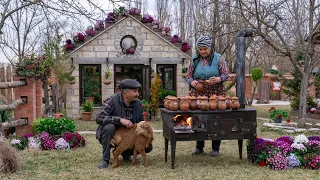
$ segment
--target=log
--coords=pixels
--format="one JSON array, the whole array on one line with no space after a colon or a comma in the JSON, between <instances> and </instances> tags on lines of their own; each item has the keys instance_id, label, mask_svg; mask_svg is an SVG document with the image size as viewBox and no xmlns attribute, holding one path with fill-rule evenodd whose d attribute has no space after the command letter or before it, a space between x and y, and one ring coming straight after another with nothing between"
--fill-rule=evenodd
<instances>
[{"instance_id":1,"label":"log","mask_svg":"<svg viewBox=\"0 0 320 180\"><path fill-rule=\"evenodd\" d=\"M27 85L28 84L24 81L13 81L11 82L1 82L0 85L0 89L2 89L13 88Z\"/></svg>"},{"instance_id":2,"label":"log","mask_svg":"<svg viewBox=\"0 0 320 180\"><path fill-rule=\"evenodd\" d=\"M11 110L15 109L18 105L23 104L27 101L24 99L19 99L14 101L10 104L6 104L0 105L0 111Z\"/></svg>"},{"instance_id":3,"label":"log","mask_svg":"<svg viewBox=\"0 0 320 180\"><path fill-rule=\"evenodd\" d=\"M26 125L28 124L28 120L26 119L17 119L19 120L9 121L2 123L2 127L5 129L7 129L11 127L22 126L22 125Z\"/></svg>"}]
</instances>

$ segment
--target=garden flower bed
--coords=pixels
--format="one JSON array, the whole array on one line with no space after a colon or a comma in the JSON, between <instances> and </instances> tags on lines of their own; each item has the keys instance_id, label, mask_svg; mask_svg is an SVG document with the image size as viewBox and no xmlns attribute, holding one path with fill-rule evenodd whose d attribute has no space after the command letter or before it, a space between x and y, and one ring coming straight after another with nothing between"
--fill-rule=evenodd
<instances>
[{"instance_id":1,"label":"garden flower bed","mask_svg":"<svg viewBox=\"0 0 320 180\"><path fill-rule=\"evenodd\" d=\"M266 166L271 169L276 170L282 170L296 168L320 169L320 136L311 136L307 137L302 134L297 136L293 139L288 136L283 136L275 140L262 138L257 138L251 148L248 142L248 151L251 151L252 162L258 165L262 166Z\"/></svg>"},{"instance_id":2,"label":"garden flower bed","mask_svg":"<svg viewBox=\"0 0 320 180\"><path fill-rule=\"evenodd\" d=\"M23 150L27 148L30 149L43 150L64 149L70 149L85 146L86 142L83 136L82 136L77 132L73 133L69 132L65 132L63 136L59 138L55 138L57 137L51 135L45 131L43 131L43 132L37 135L27 134L21 137L17 137L12 140L11 141L11 145L17 149L19 150Z\"/></svg>"}]
</instances>

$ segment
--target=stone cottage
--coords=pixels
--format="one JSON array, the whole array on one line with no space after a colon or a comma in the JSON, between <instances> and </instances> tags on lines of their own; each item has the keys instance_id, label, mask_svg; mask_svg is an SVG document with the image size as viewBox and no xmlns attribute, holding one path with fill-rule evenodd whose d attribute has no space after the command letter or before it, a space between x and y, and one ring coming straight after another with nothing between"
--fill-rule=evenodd
<instances>
[{"instance_id":1,"label":"stone cottage","mask_svg":"<svg viewBox=\"0 0 320 180\"><path fill-rule=\"evenodd\" d=\"M95 35L69 52L70 62L75 68L72 74L76 79L75 84L70 84L67 91L66 99L67 116L73 118L81 118L80 108L81 104L85 101L85 97L94 96L94 102L95 106L91 119L95 118L95 113L99 110L103 100L114 93L119 91L119 84L122 79L131 78L138 80L142 85L140 94L141 98L148 99L150 96L150 89L152 80L151 73L156 72L162 80L162 88L168 90L176 91L178 96L183 96L188 94L189 90L188 85L182 75L181 71L183 67L187 67L191 58L190 49L188 53L181 51L181 44L170 43L171 37L162 35L161 32L156 32L151 25L143 23L136 17L130 15L119 18L114 24L107 24L103 31L97 31ZM113 73L110 78L112 84L106 85L102 82L105 80L105 71L109 70ZM122 51L130 46L135 48L134 54L126 54Z\"/></svg>"}]
</instances>

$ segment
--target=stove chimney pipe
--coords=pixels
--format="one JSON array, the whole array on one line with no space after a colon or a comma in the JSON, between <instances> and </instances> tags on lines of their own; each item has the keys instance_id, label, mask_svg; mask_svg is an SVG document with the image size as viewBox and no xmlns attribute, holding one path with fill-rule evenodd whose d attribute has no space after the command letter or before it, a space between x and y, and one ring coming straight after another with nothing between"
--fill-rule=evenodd
<instances>
[{"instance_id":1,"label":"stove chimney pipe","mask_svg":"<svg viewBox=\"0 0 320 180\"><path fill-rule=\"evenodd\" d=\"M236 96L239 98L240 108L245 108L245 64L246 44L246 37L251 37L253 33L252 29L248 28L245 28L238 32L236 44Z\"/></svg>"}]
</instances>

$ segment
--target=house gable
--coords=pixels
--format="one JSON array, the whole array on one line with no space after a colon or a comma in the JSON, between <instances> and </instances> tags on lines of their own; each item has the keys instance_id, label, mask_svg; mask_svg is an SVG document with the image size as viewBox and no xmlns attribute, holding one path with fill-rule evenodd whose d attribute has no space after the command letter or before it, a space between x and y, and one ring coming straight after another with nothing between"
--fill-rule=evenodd
<instances>
[{"instance_id":1,"label":"house gable","mask_svg":"<svg viewBox=\"0 0 320 180\"><path fill-rule=\"evenodd\" d=\"M95 36L91 39L86 42L70 53L70 57L97 57L95 58L104 57L124 57L128 56L134 58L141 58L145 57L154 58L169 58L173 57L186 58L191 58L190 55L183 52L176 46L170 42L171 37L166 36L162 36L158 33L154 31L150 28L133 17L129 15L128 17L125 17L119 20L114 24L110 26L100 33ZM131 55L127 55L123 53L120 44L121 38L126 35L130 35L136 38L137 42L137 48L135 54Z\"/></svg>"}]
</instances>

